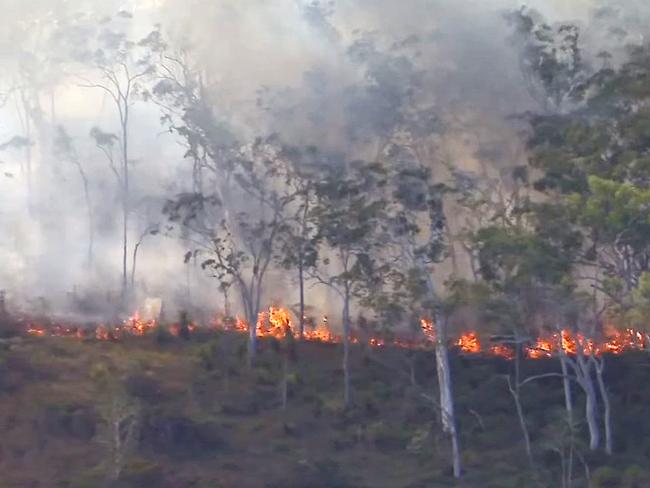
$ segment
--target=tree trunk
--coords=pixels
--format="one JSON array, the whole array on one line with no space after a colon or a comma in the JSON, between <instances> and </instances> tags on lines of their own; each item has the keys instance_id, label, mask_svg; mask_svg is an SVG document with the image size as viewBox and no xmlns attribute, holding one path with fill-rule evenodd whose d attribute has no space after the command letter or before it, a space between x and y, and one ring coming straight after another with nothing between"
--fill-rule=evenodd
<instances>
[{"instance_id":1,"label":"tree trunk","mask_svg":"<svg viewBox=\"0 0 650 488\"><path fill-rule=\"evenodd\" d=\"M586 400L585 407L585 417L587 422L590 438L590 449L593 451L598 449L600 445L600 430L597 419L597 399L589 364L585 362L585 360L582 354L577 355L578 368L581 372L580 377L580 383L585 393Z\"/></svg>"},{"instance_id":2,"label":"tree trunk","mask_svg":"<svg viewBox=\"0 0 650 488\"><path fill-rule=\"evenodd\" d=\"M611 409L608 392L604 382L603 373L605 364L605 360L603 357L598 364L598 360L592 356L593 360L596 364L595 365L600 394L603 401L604 409L605 444L605 449L607 454L610 455L613 453L613 447L611 423Z\"/></svg>"},{"instance_id":3,"label":"tree trunk","mask_svg":"<svg viewBox=\"0 0 650 488\"><path fill-rule=\"evenodd\" d=\"M123 118L121 122L122 128L122 147L123 153L122 155L123 163L123 234L122 287L123 302L126 303L128 296L127 266L128 252L128 225L129 203L129 178L128 155L128 134L129 108L127 102L124 107Z\"/></svg>"},{"instance_id":4,"label":"tree trunk","mask_svg":"<svg viewBox=\"0 0 650 488\"><path fill-rule=\"evenodd\" d=\"M342 319L343 325L343 345L344 351L342 364L344 379L344 405L347 407L350 403L350 376L349 365L350 343L350 315L349 311L350 295L348 288L346 286L344 297L344 302Z\"/></svg>"},{"instance_id":5,"label":"tree trunk","mask_svg":"<svg viewBox=\"0 0 650 488\"><path fill-rule=\"evenodd\" d=\"M520 398L520 391L521 383L520 372L521 342L518 334L515 330L515 381L514 388L510 379L510 375L508 375L507 379L509 390L513 398L515 405L521 430L524 438L526 452L531 469L535 468L529 432L526 423L522 404Z\"/></svg>"},{"instance_id":6,"label":"tree trunk","mask_svg":"<svg viewBox=\"0 0 650 488\"><path fill-rule=\"evenodd\" d=\"M567 413L567 417L568 421L571 426L573 425L573 409L572 392L570 379L568 375L568 369L566 361L566 354L562 348L560 348L560 362L563 378L563 384L565 404L565 408Z\"/></svg>"},{"instance_id":7,"label":"tree trunk","mask_svg":"<svg viewBox=\"0 0 650 488\"><path fill-rule=\"evenodd\" d=\"M446 326L443 321L439 318L435 321L437 334L436 349L436 364L439 387L441 418L443 432L450 434L452 446L453 472L455 478L460 478L461 474L461 469L460 450L457 431L456 427L449 360L446 339Z\"/></svg>"},{"instance_id":8,"label":"tree trunk","mask_svg":"<svg viewBox=\"0 0 650 488\"><path fill-rule=\"evenodd\" d=\"M301 341L304 336L305 309L304 292L304 275L303 264L304 263L300 262L298 267L299 277L299 306L300 310L299 325L299 337Z\"/></svg>"},{"instance_id":9,"label":"tree trunk","mask_svg":"<svg viewBox=\"0 0 650 488\"><path fill-rule=\"evenodd\" d=\"M255 312L252 302L252 296L250 300L246 300L246 292L242 290L243 297L243 301L246 306L246 313L249 331L248 350L247 349L248 357L248 362L249 368L253 366L255 361L257 345L257 312Z\"/></svg>"},{"instance_id":10,"label":"tree trunk","mask_svg":"<svg viewBox=\"0 0 650 488\"><path fill-rule=\"evenodd\" d=\"M137 255L140 244L140 242L138 242L134 247L132 260L133 260L132 264L131 275L131 288L133 291L134 287L134 284L136 271L137 259Z\"/></svg>"},{"instance_id":11,"label":"tree trunk","mask_svg":"<svg viewBox=\"0 0 650 488\"><path fill-rule=\"evenodd\" d=\"M289 358L288 356L289 352L286 350L283 359L283 366L281 391L282 407L283 410L286 410L287 406L288 390Z\"/></svg>"},{"instance_id":12,"label":"tree trunk","mask_svg":"<svg viewBox=\"0 0 650 488\"><path fill-rule=\"evenodd\" d=\"M256 355L257 341L257 323L256 319L251 318L249 321L249 331L248 354L248 363L251 368L254 364Z\"/></svg>"}]
</instances>

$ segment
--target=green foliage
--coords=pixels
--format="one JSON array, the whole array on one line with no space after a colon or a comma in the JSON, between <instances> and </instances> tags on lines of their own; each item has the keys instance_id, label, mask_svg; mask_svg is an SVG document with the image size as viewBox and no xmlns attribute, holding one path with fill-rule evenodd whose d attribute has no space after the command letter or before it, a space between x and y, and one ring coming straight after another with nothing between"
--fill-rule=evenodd
<instances>
[{"instance_id":1,"label":"green foliage","mask_svg":"<svg viewBox=\"0 0 650 488\"><path fill-rule=\"evenodd\" d=\"M223 357L219 358L221 347L219 339L216 335L208 342L199 347L196 354L201 366L208 371L213 371L219 364L223 362Z\"/></svg>"}]
</instances>

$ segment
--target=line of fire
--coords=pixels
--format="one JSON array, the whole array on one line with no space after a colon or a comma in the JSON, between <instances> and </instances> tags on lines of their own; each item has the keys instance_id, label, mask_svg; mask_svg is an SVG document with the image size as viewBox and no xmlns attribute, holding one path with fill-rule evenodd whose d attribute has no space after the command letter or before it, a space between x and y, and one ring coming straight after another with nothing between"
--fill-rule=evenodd
<instances>
[{"instance_id":1,"label":"line of fire","mask_svg":"<svg viewBox=\"0 0 650 488\"><path fill-rule=\"evenodd\" d=\"M24 330L27 335L38 337L48 336L103 340L126 340L134 336L143 336L153 332L159 327L166 327L172 336L179 337L184 327L190 334L198 328L214 331L234 332L248 334L250 325L240 317L232 318L217 316L207 324L198 324L190 321L186 324L176 323L164 326L159 319L144 319L138 311L118 325L100 324L93 328L57 323L46 325L24 319ZM632 329L618 330L611 328L600 342L566 329L530 340L524 348L527 359L551 358L557 356L560 350L568 354L598 355L607 354L619 355L631 351L641 351L646 349L650 341L648 335ZM436 343L436 325L430 320L422 318L419 331L409 337L404 336L390 339L363 334L352 335L350 339L352 344L365 344L371 347L393 347L411 349L426 349ZM255 328L257 337L282 340L290 333L294 338L300 339L292 313L286 308L272 306L260 313ZM471 331L462 334L450 343L463 354L482 354L501 357L511 361L514 357L514 349L510 344L497 342L508 339L495 336L482 340L476 332ZM342 342L342 336L331 331L327 317L323 316L319 323L304 330L302 339L306 341L337 344Z\"/></svg>"}]
</instances>

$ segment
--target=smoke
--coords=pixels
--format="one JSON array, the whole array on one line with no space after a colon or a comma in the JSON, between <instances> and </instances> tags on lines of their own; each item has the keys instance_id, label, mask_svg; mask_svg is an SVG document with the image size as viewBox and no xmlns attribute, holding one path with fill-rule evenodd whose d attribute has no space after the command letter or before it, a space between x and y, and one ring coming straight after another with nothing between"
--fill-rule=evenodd
<instances>
[{"instance_id":1,"label":"smoke","mask_svg":"<svg viewBox=\"0 0 650 488\"><path fill-rule=\"evenodd\" d=\"M84 24L95 25L110 14L134 37L142 36L158 23L172 48L188 52L206 78L217 111L241 140L275 132L295 146L315 145L352 156L372 157L376 148L364 136L364 130L389 123L394 99L406 96L401 90L415 78L421 79L415 103L432 108L448 128L435 143L442 162L481 177L498 175L524 162L526 156L518 126L511 121L510 115L537 108L522 79L517 48L504 14L522 6L517 0L409 0L343 0L335 1L277 0L195 0L105 1L0 0L5 30L0 36L0 103L4 103L0 120L0 144L16 136L26 137L31 144L0 150L0 263L0 286L26 309L35 305L28 300L42 296L58 311L92 291L95 303L113 300L119 287L121 255L118 188L112 170L88 134L94 126L116 133L116 114L110 99L100 91L81 87L84 70L50 48L47 33L64 24L84 38ZM132 194L131 247L142 237L136 277L139 294L161 296L178 303L190 301L214 308L219 305L215 284L198 270L182 264L183 246L178 240L146 233L151 226L166 224L159 210L167 197L187 189L191 167L183 158L183 149L170 133L163 133L158 106L138 101L131 116ZM646 40L650 6L644 0L535 0L527 3L550 23L575 22L581 27L587 62L596 63L599 51L609 50L617 61L624 58L626 45ZM88 264L88 230L84 188L78 165L54 151L56 129L64 126L88 181L95 232L94 264ZM382 89L371 98L364 89L380 76Z\"/></svg>"}]
</instances>

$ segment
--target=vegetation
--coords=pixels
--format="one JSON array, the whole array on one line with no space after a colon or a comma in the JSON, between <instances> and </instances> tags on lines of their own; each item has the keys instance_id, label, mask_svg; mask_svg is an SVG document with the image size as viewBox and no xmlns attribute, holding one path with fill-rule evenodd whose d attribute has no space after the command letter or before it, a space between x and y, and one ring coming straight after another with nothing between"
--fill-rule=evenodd
<instances>
[{"instance_id":1,"label":"vegetation","mask_svg":"<svg viewBox=\"0 0 650 488\"><path fill-rule=\"evenodd\" d=\"M343 408L340 398L341 367L334 344L302 343L292 364L288 390L285 366L287 352L265 339L259 343L257 366L251 371L236 352L247 340L240 334L222 333L212 336L194 335L189 342L176 338L161 345L153 335L122 342L81 342L73 338L35 338L15 343L2 352L0 413L12 422L2 425L3 483L7 488L30 486L93 487L101 486L146 487L240 486L245 487L308 486L341 487L495 486L560 486L566 471L569 444L573 442L575 468L571 476L573 486L640 486L650 475L644 463L650 452L647 432L650 428L644 406L650 399L639 385L647 381L647 369L639 366L646 360L643 354L611 359L606 375L614 408L628 414L614 418L615 455L592 454L584 440L587 426L577 409L572 429L561 422L564 402L561 382L552 377L522 386L522 400L536 465L529 468L522 439L511 420L518 415L502 378L513 364L499 358L465 357L452 351L450 357L455 379L456 410L464 467L464 477L454 483L446 440L436 429L436 410L421 394L435 388L435 362L430 351L415 352L415 384L399 373L404 365L404 351L389 348L368 350L352 345L353 385L356 391L348 408ZM560 371L555 360L522 361L522 377ZM123 451L116 451L114 423L120 420Z\"/></svg>"},{"instance_id":2,"label":"vegetation","mask_svg":"<svg viewBox=\"0 0 650 488\"><path fill-rule=\"evenodd\" d=\"M285 122L296 114L317 127L324 104L295 109L294 94L329 89L317 71L305 71L300 88L282 87L282 97L266 86L257 90L254 115L229 112L218 73L208 73L201 50L182 39L168 40L159 25L135 42L130 35L141 28L125 10L108 17L38 9L43 39L22 38L24 48L17 57L19 80L0 100L16 102L21 133L0 145L0 151L23 151L29 205L36 176L32 147L73 167L87 213L87 270L105 276L97 258L98 222L119 226L120 300L109 312L120 316L136 301L136 261L145 237L163 235L185 249L185 264L209 277L228 329L248 331L245 344L237 334L194 331L189 314L182 312L176 338L162 328L125 342L62 338L20 339L2 298L0 368L0 460L5 486L79 487L313 486L317 487L530 486L567 488L646 485L648 481L647 395L640 386L646 379L647 356L639 352L620 357L594 346L607 336L625 331L650 350L650 45L643 37L615 61L609 52L587 55L580 25L550 22L525 7L506 16L530 110L512 116L521 126L521 154L514 165L476 151L477 171L470 171L446 151L463 121L438 104L440 86L428 58L436 52L435 35L395 39L359 30L341 36L328 21L333 12L316 1L305 11L318 23L352 74L341 79L336 142L307 136ZM93 126L89 137L115 179L111 195L118 204L118 216L98 212L105 202L93 193L99 186L70 130L57 121L53 94L49 111L40 106L45 93L69 82L72 75L80 87L106 95L118 125L113 131ZM133 135L135 107L158 113L163 131L184 148L181 171L156 196L154 219L140 208ZM310 296L320 284L339 299L341 362L333 345L304 342ZM279 299L296 304L297 332L285 320L279 337L261 340L256 324L276 287L285 293ZM507 357L461 356L450 341L452 330L468 330L495 341ZM355 343L354 329L370 331L374 339L419 333L423 321L431 348L368 348ZM189 277L180 303L196 314ZM180 296L178 276L173 276L170 295ZM263 120L242 130L246 116ZM539 346L540 337L552 337L549 350ZM541 352L548 356L533 362L527 358Z\"/></svg>"}]
</instances>

